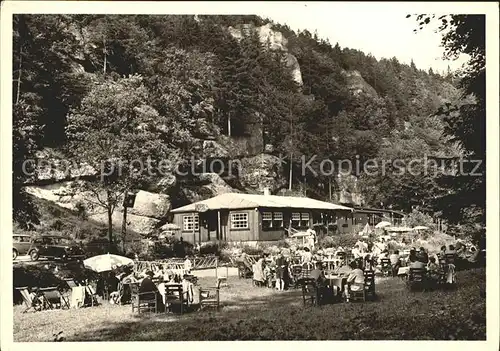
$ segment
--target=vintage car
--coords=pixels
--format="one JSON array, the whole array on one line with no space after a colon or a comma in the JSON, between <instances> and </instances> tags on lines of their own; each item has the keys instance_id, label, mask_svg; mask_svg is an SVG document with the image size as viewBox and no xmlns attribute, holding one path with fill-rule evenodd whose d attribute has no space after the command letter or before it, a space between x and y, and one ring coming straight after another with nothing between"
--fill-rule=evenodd
<instances>
[{"instance_id":1,"label":"vintage car","mask_svg":"<svg viewBox=\"0 0 500 351\"><path fill-rule=\"evenodd\" d=\"M14 234L13 237L13 260L14 260L20 255L27 255L31 246L31 236L27 234Z\"/></svg>"},{"instance_id":2,"label":"vintage car","mask_svg":"<svg viewBox=\"0 0 500 351\"><path fill-rule=\"evenodd\" d=\"M42 257L50 259L71 260L80 260L85 258L85 253L81 247L69 239L61 236L51 236L46 235L37 237L32 240L28 253L33 261L35 261Z\"/></svg>"}]
</instances>

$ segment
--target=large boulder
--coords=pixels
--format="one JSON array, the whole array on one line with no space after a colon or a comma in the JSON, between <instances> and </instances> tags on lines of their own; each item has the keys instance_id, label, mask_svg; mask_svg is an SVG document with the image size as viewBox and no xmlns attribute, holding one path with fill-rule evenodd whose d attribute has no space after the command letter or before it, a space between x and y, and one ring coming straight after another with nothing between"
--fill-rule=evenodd
<instances>
[{"instance_id":1,"label":"large boulder","mask_svg":"<svg viewBox=\"0 0 500 351\"><path fill-rule=\"evenodd\" d=\"M138 216L148 217L152 218L161 219L167 215L171 208L170 197L169 195L153 193L140 190L136 195L134 207L128 209L128 213Z\"/></svg>"},{"instance_id":2,"label":"large boulder","mask_svg":"<svg viewBox=\"0 0 500 351\"><path fill-rule=\"evenodd\" d=\"M144 235L148 235L153 233L158 228L160 224L160 220L148 217L139 216L132 214L127 213L127 229ZM88 217L93 220L99 223L106 224L108 223L107 213L102 210ZM123 213L118 211L114 211L112 217L112 223L115 228L121 228L123 220Z\"/></svg>"}]
</instances>

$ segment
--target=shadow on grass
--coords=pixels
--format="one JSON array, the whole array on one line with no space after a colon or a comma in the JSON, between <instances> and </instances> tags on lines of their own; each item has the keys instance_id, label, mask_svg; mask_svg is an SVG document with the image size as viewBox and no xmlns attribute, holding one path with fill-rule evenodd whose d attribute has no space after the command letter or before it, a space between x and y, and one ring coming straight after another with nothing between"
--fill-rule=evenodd
<instances>
[{"instance_id":1,"label":"shadow on grass","mask_svg":"<svg viewBox=\"0 0 500 351\"><path fill-rule=\"evenodd\" d=\"M485 299L479 296L478 287L486 281L484 269L459 273L460 288L456 291L408 292L403 281L396 279L380 281L377 286L377 301L362 303L341 303L316 307L303 306L300 290L277 292L262 291L267 295L227 299L219 313L212 310L192 312L181 316L168 314L154 315L133 315L126 321L115 322L100 328L67 337L67 341L132 341L155 340L159 341L216 340L345 340L361 339L366 340L414 340L418 339L441 340L457 339L462 340L484 340L486 335ZM241 289L246 283L248 291L257 294L248 282L236 282ZM231 291L221 292L224 302L224 294L230 295Z\"/></svg>"}]
</instances>

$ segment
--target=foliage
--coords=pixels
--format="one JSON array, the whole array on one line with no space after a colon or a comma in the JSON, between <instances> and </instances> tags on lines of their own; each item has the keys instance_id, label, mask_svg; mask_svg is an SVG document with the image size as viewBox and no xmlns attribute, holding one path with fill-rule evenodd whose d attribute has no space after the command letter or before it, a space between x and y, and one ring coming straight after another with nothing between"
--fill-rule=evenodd
<instances>
[{"instance_id":1,"label":"foliage","mask_svg":"<svg viewBox=\"0 0 500 351\"><path fill-rule=\"evenodd\" d=\"M407 226L412 228L418 226L425 226L429 228L430 230L434 230L435 229L435 225L434 220L431 215L426 214L415 209L405 217L406 223Z\"/></svg>"},{"instance_id":2,"label":"foliage","mask_svg":"<svg viewBox=\"0 0 500 351\"><path fill-rule=\"evenodd\" d=\"M461 15L441 17L445 54L450 57L460 52L471 54L471 61L461 76L419 69L414 63L404 64L393 58L377 59L360 51L331 44L306 30L298 32L256 16L195 16L49 15L18 15L14 22L14 160L15 217L22 224L36 223L36 213L21 188L26 179L20 170L21 161L33 157L35 150L48 146L64 150L66 155L80 162L86 161L108 175L97 181L79 184L98 196L97 206L105 206L109 216L108 235L112 234L111 215L127 190L142 188L156 180L133 167L124 167L121 175L111 172L119 160L142 160L151 155L174 164L190 157L203 157L199 126L203 124L237 138L262 129L263 144L273 144L275 156L284 155L290 190L307 189L307 195L322 199L330 198L329 189L339 192L342 185L335 180L339 168L328 174L302 173L301 158L317 155L313 168L323 160L409 160L424 157L455 157L463 155L484 161L484 17ZM484 177L464 177L446 174L440 178L421 174L428 169L422 165L417 175L397 174L392 164L384 175L355 174L367 205L390 205L395 209L410 211L414 208L439 215L453 223L484 223ZM269 23L274 30L280 30L288 41L287 52L270 49L253 28ZM299 63L303 83L300 87L292 78L294 58ZM476 102L465 101L456 88L457 76L464 95L473 95ZM229 25L243 33L241 38L234 38L227 29ZM423 26L427 21L425 17L418 17Z\"/></svg>"},{"instance_id":3,"label":"foliage","mask_svg":"<svg viewBox=\"0 0 500 351\"><path fill-rule=\"evenodd\" d=\"M443 114L446 122L446 132L465 149L465 153L468 158L477 162L467 164L464 168L465 174L444 175L440 180L443 185L451 191L440 199L439 204L443 211L443 215L453 224L464 222L469 228L476 227L476 240L485 235L486 179L486 154L486 84L485 47L485 15L456 15L440 16L437 20L435 15L427 15L423 14L416 17L421 29L427 24L434 20L440 21L439 31L443 33L442 44L445 49L444 57L454 59L461 54L469 54L469 60L460 74L460 86L463 90L463 96L473 96L474 102L461 104L457 106L446 105L438 111Z\"/></svg>"}]
</instances>

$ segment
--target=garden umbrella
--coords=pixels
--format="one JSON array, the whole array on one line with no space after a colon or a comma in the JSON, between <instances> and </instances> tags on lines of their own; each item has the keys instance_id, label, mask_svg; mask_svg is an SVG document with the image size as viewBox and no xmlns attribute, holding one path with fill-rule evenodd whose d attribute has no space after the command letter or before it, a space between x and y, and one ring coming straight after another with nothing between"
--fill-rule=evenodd
<instances>
[{"instance_id":1,"label":"garden umbrella","mask_svg":"<svg viewBox=\"0 0 500 351\"><path fill-rule=\"evenodd\" d=\"M123 266L133 265L134 261L126 257L121 256L107 253L109 254L100 255L89 258L83 261L85 267L99 273L102 272L111 271L114 267Z\"/></svg>"},{"instance_id":2,"label":"garden umbrella","mask_svg":"<svg viewBox=\"0 0 500 351\"><path fill-rule=\"evenodd\" d=\"M379 223L374 227L378 229L386 227L391 225L391 223L387 221L383 221Z\"/></svg>"}]
</instances>

